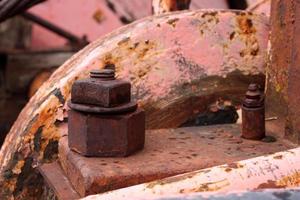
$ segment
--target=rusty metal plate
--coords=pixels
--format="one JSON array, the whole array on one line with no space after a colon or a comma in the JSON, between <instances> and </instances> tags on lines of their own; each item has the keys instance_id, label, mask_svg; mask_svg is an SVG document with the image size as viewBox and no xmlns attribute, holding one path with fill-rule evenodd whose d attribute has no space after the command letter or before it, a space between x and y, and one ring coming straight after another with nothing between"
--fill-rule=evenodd
<instances>
[{"instance_id":1,"label":"rusty metal plate","mask_svg":"<svg viewBox=\"0 0 300 200\"><path fill-rule=\"evenodd\" d=\"M58 200L72 200L79 199L79 195L78 194L73 188L63 172L60 166L57 162L53 162L53 163L41 165L38 169L41 174L50 188L53 190Z\"/></svg>"},{"instance_id":2,"label":"rusty metal plate","mask_svg":"<svg viewBox=\"0 0 300 200\"><path fill-rule=\"evenodd\" d=\"M148 131L146 134L146 141L144 150L127 158L87 158L69 150L68 145L67 138L60 139L59 149L59 157L63 168L77 192L82 196L99 193L167 177L174 175L183 173L249 158L283 150L293 147L292 145L283 141L278 138L278 142L272 143L265 143L257 141L240 139L240 131L241 127L238 125L221 125L223 126L201 127L195 127L175 129L167 129ZM68 131L64 130L65 134Z\"/></svg>"}]
</instances>

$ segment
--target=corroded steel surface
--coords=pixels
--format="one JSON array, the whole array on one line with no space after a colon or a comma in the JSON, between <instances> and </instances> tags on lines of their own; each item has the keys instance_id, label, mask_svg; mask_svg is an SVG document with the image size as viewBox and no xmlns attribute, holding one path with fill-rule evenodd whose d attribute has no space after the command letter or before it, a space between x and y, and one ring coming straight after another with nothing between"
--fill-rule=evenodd
<instances>
[{"instance_id":1,"label":"corroded steel surface","mask_svg":"<svg viewBox=\"0 0 300 200\"><path fill-rule=\"evenodd\" d=\"M101 107L109 108L119 106L123 104L129 103L131 99L131 86L130 82L117 79L115 79L114 70L113 75L107 74L109 75L101 74L105 70L100 70L98 74L94 74L97 72L91 71L90 78L82 80L75 81L72 87L71 94L72 98L71 99L72 103L83 104L95 105ZM102 76L108 76L106 77L100 77Z\"/></svg>"},{"instance_id":2,"label":"corroded steel surface","mask_svg":"<svg viewBox=\"0 0 300 200\"><path fill-rule=\"evenodd\" d=\"M67 105L72 109L68 111L68 140L70 149L84 156L109 157L128 156L139 150L143 149L145 141L145 112L141 109L137 109L137 103L131 100L131 86L130 82L121 80L115 78L115 69L103 69L101 70L92 70L88 79L74 81L71 91L71 99Z\"/></svg>"},{"instance_id":3,"label":"corroded steel surface","mask_svg":"<svg viewBox=\"0 0 300 200\"><path fill-rule=\"evenodd\" d=\"M164 129L147 131L144 150L127 158L104 158L92 159L83 157L69 150L66 137L60 140L59 151L59 160L70 181L81 196L99 193L163 178L174 175L232 162L283 150L295 147L278 138L277 142L268 144L259 141L245 140L240 138L240 126L236 125L216 125L218 126L198 127L193 127L174 129ZM68 130L59 129L66 133Z\"/></svg>"},{"instance_id":4,"label":"corroded steel surface","mask_svg":"<svg viewBox=\"0 0 300 200\"><path fill-rule=\"evenodd\" d=\"M155 198L166 196L191 193L196 192L215 192L219 194L223 194L227 192L238 190L250 190L272 188L285 188L300 187L300 148L290 150L267 156L258 157L251 159L201 170L172 177L153 182L130 187L98 195L85 198L86 200L101 199L109 200L114 199L122 200L123 199L132 199Z\"/></svg>"},{"instance_id":5,"label":"corroded steel surface","mask_svg":"<svg viewBox=\"0 0 300 200\"><path fill-rule=\"evenodd\" d=\"M295 0L285 1L274 0L272 3L272 14L271 18L272 26L270 59L270 65L268 69L268 96L270 104L268 108L272 112L283 118L281 119L285 121L285 128L286 134L293 142L300 143L300 97L299 88L300 70L299 65L300 61L300 57L299 53L300 49L300 2Z\"/></svg>"},{"instance_id":6,"label":"corroded steel surface","mask_svg":"<svg viewBox=\"0 0 300 200\"><path fill-rule=\"evenodd\" d=\"M69 131L69 135L68 139L69 143L69 148L79 153L84 156L107 157L123 157L128 156L142 149L143 149L145 140L145 112L138 108L137 110L130 112L114 114L110 114L88 113L71 110L68 113L69 117L68 121Z\"/></svg>"},{"instance_id":7,"label":"corroded steel surface","mask_svg":"<svg viewBox=\"0 0 300 200\"><path fill-rule=\"evenodd\" d=\"M87 78L89 70L103 68L109 64L115 64L117 76L131 81L133 88L133 96L146 111L146 122L148 128L168 127L176 127L185 121L191 114L205 110L206 106L220 97L238 100L242 97L249 83L254 80L263 85L264 79L264 68L266 64L269 25L266 17L246 12L230 11L201 10L193 12L183 12L147 18L120 29L91 44L70 59L54 73L30 101L24 109L8 135L0 153L0 179L2 196L19 195L27 186L23 183L32 177L33 168L36 162L55 158L58 140L61 136L57 131L57 127L66 117L66 110L65 103L70 97L71 84L78 79Z\"/></svg>"},{"instance_id":8,"label":"corroded steel surface","mask_svg":"<svg viewBox=\"0 0 300 200\"><path fill-rule=\"evenodd\" d=\"M264 138L265 138L265 112L264 95L260 90L259 86L256 84L250 84L247 92L243 101L242 108L242 137L248 139L260 140Z\"/></svg>"}]
</instances>

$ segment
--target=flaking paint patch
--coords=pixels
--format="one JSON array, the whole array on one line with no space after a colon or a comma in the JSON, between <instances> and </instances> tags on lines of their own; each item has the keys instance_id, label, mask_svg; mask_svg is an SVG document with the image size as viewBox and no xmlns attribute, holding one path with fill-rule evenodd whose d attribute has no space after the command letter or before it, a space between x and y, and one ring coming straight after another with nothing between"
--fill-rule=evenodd
<instances>
[{"instance_id":1,"label":"flaking paint patch","mask_svg":"<svg viewBox=\"0 0 300 200\"><path fill-rule=\"evenodd\" d=\"M58 99L61 104L64 104L65 102L64 96L62 94L60 89L58 88L57 88L52 92L54 96L55 95Z\"/></svg>"},{"instance_id":2,"label":"flaking paint patch","mask_svg":"<svg viewBox=\"0 0 300 200\"><path fill-rule=\"evenodd\" d=\"M214 182L210 182L202 184L199 186L195 188L189 189L183 189L179 190L179 193L184 194L186 194L198 192L214 192L222 189L223 188L227 187L231 184L230 183L227 179L225 179L218 181Z\"/></svg>"},{"instance_id":3,"label":"flaking paint patch","mask_svg":"<svg viewBox=\"0 0 300 200\"><path fill-rule=\"evenodd\" d=\"M180 175L171 177L157 181L149 182L151 183L147 184L146 188L151 189L152 189L156 186L157 186L161 185L160 186L173 183L176 182L180 182L180 181L192 178L197 175L199 175L199 173L207 173L211 170L203 170L199 172L190 172L187 174Z\"/></svg>"},{"instance_id":4,"label":"flaking paint patch","mask_svg":"<svg viewBox=\"0 0 300 200\"><path fill-rule=\"evenodd\" d=\"M38 152L39 152L41 148L40 145L42 139L42 135L43 127L42 125L41 128L40 126L35 134L34 141L34 150Z\"/></svg>"}]
</instances>

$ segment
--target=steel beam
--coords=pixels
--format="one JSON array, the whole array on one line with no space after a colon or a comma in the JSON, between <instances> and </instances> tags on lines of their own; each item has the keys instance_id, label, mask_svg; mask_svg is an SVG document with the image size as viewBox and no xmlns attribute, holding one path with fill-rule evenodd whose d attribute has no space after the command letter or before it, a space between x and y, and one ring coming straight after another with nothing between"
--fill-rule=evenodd
<instances>
[{"instance_id":1,"label":"steel beam","mask_svg":"<svg viewBox=\"0 0 300 200\"><path fill-rule=\"evenodd\" d=\"M268 74L268 100L269 104L268 109L271 112L275 113L285 121L285 135L291 140L296 143L300 143L300 94L299 90L300 84L300 65L299 67L300 59L300 2L295 0L285 1L277 0L273 0L271 7L271 26L272 24L271 33L271 42L270 65L269 69L267 70Z\"/></svg>"}]
</instances>

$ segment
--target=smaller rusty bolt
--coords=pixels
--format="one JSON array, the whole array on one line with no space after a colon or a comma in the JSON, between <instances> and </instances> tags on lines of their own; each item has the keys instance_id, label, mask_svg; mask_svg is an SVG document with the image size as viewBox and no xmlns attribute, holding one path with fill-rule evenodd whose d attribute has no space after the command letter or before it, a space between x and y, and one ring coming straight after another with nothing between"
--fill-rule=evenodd
<instances>
[{"instance_id":1,"label":"smaller rusty bolt","mask_svg":"<svg viewBox=\"0 0 300 200\"><path fill-rule=\"evenodd\" d=\"M260 91L260 87L256 84L250 84L246 93L245 98L243 101L242 108L242 137L246 139L259 140L263 139L265 136L265 113L264 98L264 94Z\"/></svg>"}]
</instances>

